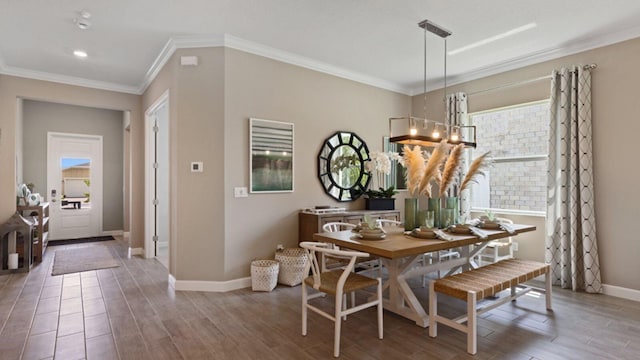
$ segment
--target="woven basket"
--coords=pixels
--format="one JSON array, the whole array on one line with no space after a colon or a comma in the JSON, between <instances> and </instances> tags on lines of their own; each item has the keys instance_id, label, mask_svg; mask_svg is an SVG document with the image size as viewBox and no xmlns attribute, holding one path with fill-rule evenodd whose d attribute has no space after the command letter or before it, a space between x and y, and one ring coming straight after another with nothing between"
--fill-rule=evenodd
<instances>
[{"instance_id":1,"label":"woven basket","mask_svg":"<svg viewBox=\"0 0 640 360\"><path fill-rule=\"evenodd\" d=\"M304 271L308 260L305 249L299 248L288 248L277 252L276 251L275 258L280 264L280 269L278 277L278 283L290 286L295 286L300 284L305 276Z\"/></svg>"},{"instance_id":2,"label":"woven basket","mask_svg":"<svg viewBox=\"0 0 640 360\"><path fill-rule=\"evenodd\" d=\"M279 266L279 262L274 260L255 260L251 262L251 269L252 291L272 291L276 287L278 278Z\"/></svg>"}]
</instances>

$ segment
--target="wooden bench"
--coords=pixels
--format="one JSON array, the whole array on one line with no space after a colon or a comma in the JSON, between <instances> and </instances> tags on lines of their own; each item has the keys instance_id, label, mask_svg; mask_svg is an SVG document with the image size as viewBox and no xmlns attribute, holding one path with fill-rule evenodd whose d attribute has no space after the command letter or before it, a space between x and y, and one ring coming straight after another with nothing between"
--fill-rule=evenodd
<instances>
[{"instance_id":1,"label":"wooden bench","mask_svg":"<svg viewBox=\"0 0 640 360\"><path fill-rule=\"evenodd\" d=\"M477 316L507 302L525 294L535 288L521 284L538 276L545 275L545 290L535 289L545 293L546 303L546 308L551 311L551 287L550 266L544 263L515 259L508 259L486 266L436 280L430 282L429 299L429 337L437 337L437 324L441 323L467 334L467 353L476 354L477 350ZM454 319L445 318L437 314L437 296L438 292L467 302L467 315ZM495 295L501 291L511 288L511 294L495 301L485 307L477 308L477 301ZM516 292L516 288L522 289ZM466 326L461 323L467 322Z\"/></svg>"}]
</instances>

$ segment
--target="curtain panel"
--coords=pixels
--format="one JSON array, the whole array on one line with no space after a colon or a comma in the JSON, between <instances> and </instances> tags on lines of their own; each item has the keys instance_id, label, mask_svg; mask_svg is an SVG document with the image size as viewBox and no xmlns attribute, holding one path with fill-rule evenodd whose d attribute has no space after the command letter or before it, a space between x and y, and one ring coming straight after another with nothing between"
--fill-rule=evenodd
<instances>
[{"instance_id":1,"label":"curtain panel","mask_svg":"<svg viewBox=\"0 0 640 360\"><path fill-rule=\"evenodd\" d=\"M553 284L574 290L583 290L590 293L602 293L602 287L596 234L592 155L591 78L590 70L579 65L553 72L551 85L547 201L546 245L545 258L547 263L551 264Z\"/></svg>"},{"instance_id":2,"label":"curtain panel","mask_svg":"<svg viewBox=\"0 0 640 360\"><path fill-rule=\"evenodd\" d=\"M466 93L460 92L448 94L446 98L446 114L445 125L450 133L454 126L463 126L468 124L468 106ZM458 189L458 185L454 185L453 194L457 194L459 196L461 216L466 219L470 218L471 203L470 192L466 190L463 194L458 194ZM470 162L469 156L464 156L463 159L462 169L468 169ZM459 184L461 183L464 172L459 172L457 181L454 183Z\"/></svg>"}]
</instances>

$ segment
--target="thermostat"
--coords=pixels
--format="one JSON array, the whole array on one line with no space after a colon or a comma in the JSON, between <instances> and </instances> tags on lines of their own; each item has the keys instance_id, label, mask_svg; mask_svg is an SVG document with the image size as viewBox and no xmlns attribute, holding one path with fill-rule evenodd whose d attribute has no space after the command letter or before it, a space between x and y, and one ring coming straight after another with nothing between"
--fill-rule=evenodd
<instances>
[{"instance_id":1,"label":"thermostat","mask_svg":"<svg viewBox=\"0 0 640 360\"><path fill-rule=\"evenodd\" d=\"M203 172L203 162L191 162L191 172Z\"/></svg>"}]
</instances>

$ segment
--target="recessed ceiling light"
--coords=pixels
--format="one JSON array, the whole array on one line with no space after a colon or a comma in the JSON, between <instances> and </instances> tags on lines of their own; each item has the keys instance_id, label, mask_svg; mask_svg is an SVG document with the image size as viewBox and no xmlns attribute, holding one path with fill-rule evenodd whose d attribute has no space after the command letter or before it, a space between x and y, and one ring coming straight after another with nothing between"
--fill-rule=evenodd
<instances>
[{"instance_id":1,"label":"recessed ceiling light","mask_svg":"<svg viewBox=\"0 0 640 360\"><path fill-rule=\"evenodd\" d=\"M530 23L525 25L524 25L505 32L482 40L476 42L448 52L448 55L454 55L477 47L499 40L519 33L537 27L537 23Z\"/></svg>"},{"instance_id":2,"label":"recessed ceiling light","mask_svg":"<svg viewBox=\"0 0 640 360\"><path fill-rule=\"evenodd\" d=\"M86 58L88 55L86 51L80 50L74 50L73 54L77 57L80 58Z\"/></svg>"}]
</instances>

